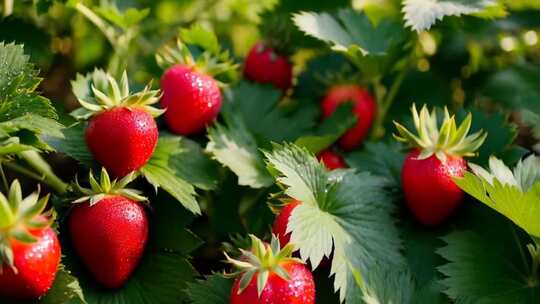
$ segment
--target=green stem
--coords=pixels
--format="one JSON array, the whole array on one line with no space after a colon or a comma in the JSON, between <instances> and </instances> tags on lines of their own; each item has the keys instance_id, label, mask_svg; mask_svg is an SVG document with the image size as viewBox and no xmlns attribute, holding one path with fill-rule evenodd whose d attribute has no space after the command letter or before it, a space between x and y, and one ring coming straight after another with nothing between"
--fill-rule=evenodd
<instances>
[{"instance_id":1,"label":"green stem","mask_svg":"<svg viewBox=\"0 0 540 304\"><path fill-rule=\"evenodd\" d=\"M3 16L6 17L10 16L13 12L14 1L12 0L4 0L4 7Z\"/></svg>"},{"instance_id":2,"label":"green stem","mask_svg":"<svg viewBox=\"0 0 540 304\"><path fill-rule=\"evenodd\" d=\"M5 167L15 172L26 176L33 179L37 180L41 182L45 182L44 177L39 175L28 169L14 162L7 162L3 165L5 165Z\"/></svg>"},{"instance_id":3,"label":"green stem","mask_svg":"<svg viewBox=\"0 0 540 304\"><path fill-rule=\"evenodd\" d=\"M113 47L114 49L117 45L117 39L115 30L109 25L100 17L96 14L90 9L80 2L77 2L74 7L79 12L83 15L90 21L98 28L100 29Z\"/></svg>"},{"instance_id":4,"label":"green stem","mask_svg":"<svg viewBox=\"0 0 540 304\"><path fill-rule=\"evenodd\" d=\"M527 247L531 257L531 267L529 280L529 284L531 287L535 287L539 284L538 277L538 269L540 265L540 248L538 245L537 239L533 237L534 243L532 244L528 244Z\"/></svg>"},{"instance_id":5,"label":"green stem","mask_svg":"<svg viewBox=\"0 0 540 304\"><path fill-rule=\"evenodd\" d=\"M5 190L5 193L8 193L9 191L9 184L6 177L2 163L2 161L0 161L0 172L2 180L3 185Z\"/></svg>"},{"instance_id":6,"label":"green stem","mask_svg":"<svg viewBox=\"0 0 540 304\"><path fill-rule=\"evenodd\" d=\"M58 194L65 194L67 191L68 185L59 178L53 171L49 164L42 158L40 154L35 151L26 151L20 153L19 156L27 162L32 168L38 172L42 176L35 174L39 177L37 179L45 183L55 190Z\"/></svg>"},{"instance_id":7,"label":"green stem","mask_svg":"<svg viewBox=\"0 0 540 304\"><path fill-rule=\"evenodd\" d=\"M409 69L408 63L400 72L395 79L392 84L388 93L383 97L376 94L377 100L381 100L377 112L371 137L377 139L383 137L385 132L384 127L384 123L388 112L398 92ZM380 89L376 86L383 86L378 79L374 83L376 92Z\"/></svg>"}]
</instances>

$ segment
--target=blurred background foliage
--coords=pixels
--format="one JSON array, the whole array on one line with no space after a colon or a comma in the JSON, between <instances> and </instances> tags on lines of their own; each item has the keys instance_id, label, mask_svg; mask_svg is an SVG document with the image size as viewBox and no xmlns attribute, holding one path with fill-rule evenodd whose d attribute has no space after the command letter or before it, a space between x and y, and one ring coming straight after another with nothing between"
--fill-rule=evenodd
<instances>
[{"instance_id":1,"label":"blurred background foliage","mask_svg":"<svg viewBox=\"0 0 540 304\"><path fill-rule=\"evenodd\" d=\"M348 65L339 55L323 56L330 52L322 43L307 37L295 27L290 19L292 13L300 11L334 11L342 7L352 7L358 10L364 10L375 23L386 17L400 16L400 1L392 0L281 1L277 0L132 0L102 1L5 0L14 4L10 13L3 7L4 18L0 19L0 41L24 43L26 51L39 66L44 80L41 89L44 94L69 109L74 106L69 83L77 72L83 73L97 66L108 66L113 70L128 67L132 78L137 83L144 83L152 78L159 79L160 71L155 62L154 56L160 46L174 39L180 28L194 23L201 24L217 33L221 42L238 59L242 58L256 41L263 37L274 36L294 55L296 75L300 75L296 93L311 92L315 83L301 74L311 59L317 57L310 65L317 72ZM419 34L413 67L407 75L390 112L396 117L405 114L411 102L428 102L440 105L450 103L455 110L470 101L488 107L525 107L538 111L539 106L532 105L540 95L539 79L540 63L540 0L501 0L505 8L490 13L488 18L467 17L461 18L446 18L433 29ZM280 35L272 35L278 28Z\"/></svg>"}]
</instances>

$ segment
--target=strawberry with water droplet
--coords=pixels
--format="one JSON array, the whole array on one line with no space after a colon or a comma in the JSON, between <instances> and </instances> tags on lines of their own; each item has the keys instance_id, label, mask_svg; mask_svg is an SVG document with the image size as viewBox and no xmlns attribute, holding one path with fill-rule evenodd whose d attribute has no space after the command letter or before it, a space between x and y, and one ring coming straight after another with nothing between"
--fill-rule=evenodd
<instances>
[{"instance_id":1,"label":"strawberry with water droplet","mask_svg":"<svg viewBox=\"0 0 540 304\"><path fill-rule=\"evenodd\" d=\"M91 189L78 188L86 195L76 201L69 217L69 229L74 246L83 263L96 280L105 287L111 289L119 288L127 281L139 262L144 252L148 235L148 218L144 207L141 202L147 200L136 190L124 188L135 177L132 173L120 180L111 182L106 171L102 170L100 183L90 174Z\"/></svg>"},{"instance_id":2,"label":"strawberry with water droplet","mask_svg":"<svg viewBox=\"0 0 540 304\"><path fill-rule=\"evenodd\" d=\"M291 257L294 247L291 243L281 248L279 241L274 235L269 247L255 236L251 236L252 240L252 248L250 251L242 250L242 260L236 260L227 256L228 261L239 270L236 274L238 276L234 283L229 302L231 304L265 304L269 303L276 304L315 304L315 285L312 273L304 263L298 259Z\"/></svg>"},{"instance_id":3,"label":"strawberry with water droplet","mask_svg":"<svg viewBox=\"0 0 540 304\"><path fill-rule=\"evenodd\" d=\"M164 111L150 106L158 101L159 90L151 90L148 85L142 92L130 93L127 73L124 72L119 83L110 75L101 70L97 69L85 78L78 77L73 83L74 91L83 107L72 114L79 119L89 119L85 134L86 143L95 159L115 176L121 177L144 166L154 152L158 138L158 129L154 118ZM91 94L82 94L78 91L81 85L91 86Z\"/></svg>"},{"instance_id":4,"label":"strawberry with water droplet","mask_svg":"<svg viewBox=\"0 0 540 304\"><path fill-rule=\"evenodd\" d=\"M29 300L38 298L46 294L53 284L59 265L61 254L60 244L56 234L51 227L51 221L47 215L42 214L47 205L49 195L39 199L39 193L36 192L23 199L19 182L17 180L12 183L7 197L0 193L0 296L14 299Z\"/></svg>"}]
</instances>

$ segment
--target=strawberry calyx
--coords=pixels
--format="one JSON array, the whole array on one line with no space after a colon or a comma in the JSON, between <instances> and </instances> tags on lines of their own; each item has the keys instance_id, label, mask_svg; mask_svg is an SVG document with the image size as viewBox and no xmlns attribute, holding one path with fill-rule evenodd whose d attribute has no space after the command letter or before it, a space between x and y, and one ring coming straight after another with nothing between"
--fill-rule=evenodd
<instances>
[{"instance_id":1,"label":"strawberry calyx","mask_svg":"<svg viewBox=\"0 0 540 304\"><path fill-rule=\"evenodd\" d=\"M72 112L72 115L78 119L87 119L102 112L115 108L122 107L130 109L142 109L154 117L161 115L165 110L153 107L152 105L158 102L160 98L160 90L151 90L151 82L141 91L132 93L130 92L128 76L125 70L119 82L106 72L100 69L95 69L93 72L85 76L78 76L76 80L71 82L74 89L83 85L89 86L88 93L83 96L76 96L82 107Z\"/></svg>"},{"instance_id":2,"label":"strawberry calyx","mask_svg":"<svg viewBox=\"0 0 540 304\"><path fill-rule=\"evenodd\" d=\"M222 50L214 33L208 31L199 25L195 25L190 28L181 30L180 34L174 47L166 45L156 54L156 60L159 66L165 69L177 64L182 64L193 68L200 72L213 77L236 70L239 66L232 59L228 50ZM196 59L186 44L194 45L204 50Z\"/></svg>"},{"instance_id":3,"label":"strawberry calyx","mask_svg":"<svg viewBox=\"0 0 540 304\"><path fill-rule=\"evenodd\" d=\"M48 227L52 224L51 212L43 213L48 203L49 194L39 199L39 189L23 199L20 184L18 180L14 180L11 185L7 197L2 193L0 193L0 273L4 264L16 271L14 264L14 257L11 245L12 240L28 244L38 241L32 234L31 230L43 229Z\"/></svg>"},{"instance_id":4,"label":"strawberry calyx","mask_svg":"<svg viewBox=\"0 0 540 304\"><path fill-rule=\"evenodd\" d=\"M240 259L233 259L225 253L228 262L239 270L227 275L233 277L240 276L240 282L238 292L239 295L246 289L256 274L257 276L257 288L258 296L260 297L267 283L271 273L275 274L284 280L289 281L290 277L288 273L282 266L286 262L304 263L300 260L291 256L295 248L293 244L288 244L281 249L279 239L273 234L270 245L266 244L255 236L251 234L252 246L251 251L240 249L242 255Z\"/></svg>"},{"instance_id":5,"label":"strawberry calyx","mask_svg":"<svg viewBox=\"0 0 540 304\"><path fill-rule=\"evenodd\" d=\"M426 159L434 155L442 162L445 162L448 155L460 157L467 156L474 156L476 152L484 142L487 137L487 133L481 130L468 136L471 126L473 114L469 113L462 123L458 127L454 115L450 116L447 107L444 108L444 118L439 128L437 113L434 107L430 114L425 104L419 114L414 103L411 109L417 135L412 133L402 125L394 120L398 133L393 135L398 141L406 143L412 148L417 148L421 150L418 159Z\"/></svg>"},{"instance_id":6,"label":"strawberry calyx","mask_svg":"<svg viewBox=\"0 0 540 304\"><path fill-rule=\"evenodd\" d=\"M73 202L75 204L89 201L91 207L101 200L109 196L122 196L134 201L147 201L148 199L141 195L142 191L125 187L137 177L137 175L134 171L119 180L117 179L111 180L105 168L102 168L99 181L95 178L92 172L89 173L89 178L90 188L84 188L80 186L76 177L74 188L79 192L83 194L83 196Z\"/></svg>"}]
</instances>

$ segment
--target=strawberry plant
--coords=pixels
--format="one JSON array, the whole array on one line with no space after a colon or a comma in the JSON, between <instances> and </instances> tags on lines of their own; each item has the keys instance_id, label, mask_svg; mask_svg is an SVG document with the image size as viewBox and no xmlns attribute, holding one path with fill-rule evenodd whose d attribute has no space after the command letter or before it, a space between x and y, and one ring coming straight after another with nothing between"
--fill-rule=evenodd
<instances>
[{"instance_id":1,"label":"strawberry plant","mask_svg":"<svg viewBox=\"0 0 540 304\"><path fill-rule=\"evenodd\" d=\"M540 281L540 2L536 0L383 0L379 1L229 0L146 1L142 0L3 0L0 11L0 303L76 304L153 303L217 304L374 303L537 303Z\"/></svg>"}]
</instances>

